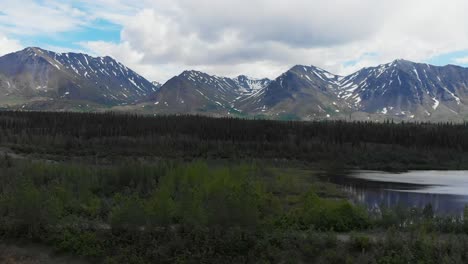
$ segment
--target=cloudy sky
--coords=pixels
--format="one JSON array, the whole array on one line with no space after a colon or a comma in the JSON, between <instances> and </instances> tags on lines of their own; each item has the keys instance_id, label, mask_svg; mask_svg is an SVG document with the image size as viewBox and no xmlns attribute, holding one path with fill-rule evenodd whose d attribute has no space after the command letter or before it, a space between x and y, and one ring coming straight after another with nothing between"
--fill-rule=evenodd
<instances>
[{"instance_id":1,"label":"cloudy sky","mask_svg":"<svg viewBox=\"0 0 468 264\"><path fill-rule=\"evenodd\" d=\"M30 46L36 46L61 52L67 51L84 52L99 56L110 55L151 80L164 81L186 69L195 69L218 75L233 76L244 74L256 77L267 77L274 78L295 64L314 65L338 74L348 74L362 67L385 63L400 58L440 65L450 64L468 65L468 20L464 12L468 9L468 1L463 0L141 0L0 0L0 55Z\"/></svg>"}]
</instances>

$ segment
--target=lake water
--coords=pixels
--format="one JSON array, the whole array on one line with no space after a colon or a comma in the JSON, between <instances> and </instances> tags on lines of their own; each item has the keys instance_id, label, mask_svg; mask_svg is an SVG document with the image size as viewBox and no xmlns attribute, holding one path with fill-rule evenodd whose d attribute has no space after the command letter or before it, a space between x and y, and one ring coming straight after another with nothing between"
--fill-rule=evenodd
<instances>
[{"instance_id":1,"label":"lake water","mask_svg":"<svg viewBox=\"0 0 468 264\"><path fill-rule=\"evenodd\" d=\"M435 212L440 215L462 215L465 204L468 204L468 171L412 171L404 173L392 173L372 171L355 171L348 174L329 178L334 182L340 185L355 201L366 205L370 208L376 208L381 206L392 207L399 205L422 208L428 204L432 205Z\"/></svg>"}]
</instances>

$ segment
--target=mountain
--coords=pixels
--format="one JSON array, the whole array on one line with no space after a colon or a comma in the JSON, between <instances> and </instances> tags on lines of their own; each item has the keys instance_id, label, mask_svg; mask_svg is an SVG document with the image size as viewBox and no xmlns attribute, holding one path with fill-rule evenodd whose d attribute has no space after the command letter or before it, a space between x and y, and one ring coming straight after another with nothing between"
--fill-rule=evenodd
<instances>
[{"instance_id":1,"label":"mountain","mask_svg":"<svg viewBox=\"0 0 468 264\"><path fill-rule=\"evenodd\" d=\"M162 84L156 81L152 81L154 82L151 82L156 89L159 89L162 85Z\"/></svg>"},{"instance_id":2,"label":"mountain","mask_svg":"<svg viewBox=\"0 0 468 264\"><path fill-rule=\"evenodd\" d=\"M261 96L264 89L271 81L267 79L254 79L242 75L235 78L220 77L211 75L197 71L186 71L181 74L172 78L158 89L151 97L152 109L153 111L165 113L210 113L219 114L240 113L243 111L238 108L244 101Z\"/></svg>"},{"instance_id":3,"label":"mountain","mask_svg":"<svg viewBox=\"0 0 468 264\"><path fill-rule=\"evenodd\" d=\"M468 118L468 109L466 103L468 99L468 69L451 65L441 67L401 60L397 60L390 63L364 69L347 76L340 76L314 66L296 65L274 80L262 79L254 79L243 76L232 78L214 76L198 71L186 71L170 80L150 96L150 102L137 107L144 113L175 113L180 114L193 113L223 116L235 114L242 116L258 116L275 119L300 120L344 119L351 120L385 120L462 121Z\"/></svg>"},{"instance_id":4,"label":"mountain","mask_svg":"<svg viewBox=\"0 0 468 264\"><path fill-rule=\"evenodd\" d=\"M447 116L451 117L462 116L467 112L468 96L468 69L451 65L441 67L402 60L397 60L390 63L381 65L377 67L365 68L351 75L344 78L340 81L340 88L339 97L345 100L359 111L406 118L428 118L434 115L443 117Z\"/></svg>"},{"instance_id":5,"label":"mountain","mask_svg":"<svg viewBox=\"0 0 468 264\"><path fill-rule=\"evenodd\" d=\"M147 98L148 94L156 91L157 87L127 67L109 57L92 57L86 54L70 53L57 53L37 48L27 48L21 51L0 57L0 102L10 102L21 101L26 102L63 100L88 102L107 105L128 104L138 102Z\"/></svg>"},{"instance_id":6,"label":"mountain","mask_svg":"<svg viewBox=\"0 0 468 264\"><path fill-rule=\"evenodd\" d=\"M449 65L443 67L411 62L404 60L397 60L375 67L365 68L351 75L342 77L316 67L297 65L292 68L273 81L265 88L261 99L253 102L241 109L252 114L257 114L261 113L271 118L308 120L325 119L382 120L386 119L409 120L438 121L461 121L468 118L468 69L459 66Z\"/></svg>"},{"instance_id":7,"label":"mountain","mask_svg":"<svg viewBox=\"0 0 468 264\"><path fill-rule=\"evenodd\" d=\"M337 117L350 110L350 108L345 101L338 98L337 94L339 90L339 81L344 78L319 68L312 66L308 66L296 65L276 79L267 86L261 99L251 103L247 108L248 110L275 118L276 117L292 119L304 119L308 120L312 119Z\"/></svg>"},{"instance_id":8,"label":"mountain","mask_svg":"<svg viewBox=\"0 0 468 264\"><path fill-rule=\"evenodd\" d=\"M272 118L293 119L317 119L321 118L342 117L351 109L345 100L338 98L339 82L343 78L316 67L297 65L273 81L266 79L255 79L242 75L235 78L219 77L196 71L186 71L165 83L151 98L150 103L141 106L147 112L166 113L198 113L216 115L264 116Z\"/></svg>"},{"instance_id":9,"label":"mountain","mask_svg":"<svg viewBox=\"0 0 468 264\"><path fill-rule=\"evenodd\" d=\"M72 53L57 53L37 48L26 49L0 57L0 108L5 109L91 111L111 110L135 112L145 114L202 114L220 116L260 117L276 119L313 120L332 119L377 120L463 121L468 119L468 69L454 65L436 66L403 60L399 60L373 67L364 68L347 76L340 76L314 66L296 65L275 79L256 79L241 75L235 78L221 77L197 71L185 71L163 84L149 81L110 57L92 57L86 54Z\"/></svg>"}]
</instances>

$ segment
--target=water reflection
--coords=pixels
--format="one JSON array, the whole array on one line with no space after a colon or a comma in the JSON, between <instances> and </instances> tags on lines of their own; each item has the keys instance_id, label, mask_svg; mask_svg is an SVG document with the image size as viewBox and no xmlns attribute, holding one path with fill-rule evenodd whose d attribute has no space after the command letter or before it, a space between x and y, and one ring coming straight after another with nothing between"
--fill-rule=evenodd
<instances>
[{"instance_id":1,"label":"water reflection","mask_svg":"<svg viewBox=\"0 0 468 264\"><path fill-rule=\"evenodd\" d=\"M345 191L357 202L365 204L370 208L379 208L380 206L393 207L399 205L411 207L422 208L428 204L432 205L435 213L442 215L462 215L465 204L468 204L468 171L416 171L404 173L391 173L368 171L356 171L350 173L334 175L333 177L329 177L332 181L342 186Z\"/></svg>"}]
</instances>

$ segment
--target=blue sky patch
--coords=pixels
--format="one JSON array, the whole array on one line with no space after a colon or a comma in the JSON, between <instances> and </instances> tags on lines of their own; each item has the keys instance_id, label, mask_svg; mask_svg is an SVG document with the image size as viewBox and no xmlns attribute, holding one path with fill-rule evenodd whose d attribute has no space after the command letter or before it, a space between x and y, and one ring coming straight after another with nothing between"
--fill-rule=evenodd
<instances>
[{"instance_id":1,"label":"blue sky patch","mask_svg":"<svg viewBox=\"0 0 468 264\"><path fill-rule=\"evenodd\" d=\"M66 50L74 51L82 49L80 42L95 41L118 42L120 41L120 34L122 27L104 20L96 20L91 24L76 30L48 35L37 36L19 36L19 39L23 45L28 46L45 47L43 48L54 47Z\"/></svg>"},{"instance_id":2,"label":"blue sky patch","mask_svg":"<svg viewBox=\"0 0 468 264\"><path fill-rule=\"evenodd\" d=\"M456 59L468 57L468 50L461 50L463 51L459 51L438 55L433 57L427 60L427 63L435 65L442 66L449 64L453 64L457 65L468 66L468 64L464 64L456 61Z\"/></svg>"}]
</instances>

